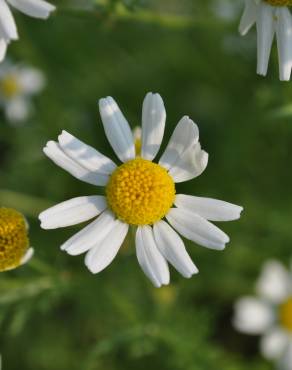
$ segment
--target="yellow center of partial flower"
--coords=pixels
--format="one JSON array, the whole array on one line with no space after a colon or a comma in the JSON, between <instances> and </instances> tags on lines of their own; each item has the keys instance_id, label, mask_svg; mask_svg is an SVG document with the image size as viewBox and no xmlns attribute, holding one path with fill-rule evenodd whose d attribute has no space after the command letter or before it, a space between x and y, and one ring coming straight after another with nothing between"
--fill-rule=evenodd
<instances>
[{"instance_id":1,"label":"yellow center of partial flower","mask_svg":"<svg viewBox=\"0 0 292 370\"><path fill-rule=\"evenodd\" d=\"M6 76L0 81L0 89L4 97L10 99L8 98L12 98L19 94L19 93L21 89L17 77L12 74L10 74Z\"/></svg>"},{"instance_id":2,"label":"yellow center of partial flower","mask_svg":"<svg viewBox=\"0 0 292 370\"><path fill-rule=\"evenodd\" d=\"M137 158L122 165L115 170L111 176L106 188L107 201L110 207L119 219L129 224L138 225L143 225L152 224L163 218L167 213L174 202L175 192L175 186L172 179L164 168L159 165L147 160L141 158Z\"/></svg>"},{"instance_id":3,"label":"yellow center of partial flower","mask_svg":"<svg viewBox=\"0 0 292 370\"><path fill-rule=\"evenodd\" d=\"M287 301L280 306L280 321L283 327L290 331L292 331L292 295Z\"/></svg>"},{"instance_id":4,"label":"yellow center of partial flower","mask_svg":"<svg viewBox=\"0 0 292 370\"><path fill-rule=\"evenodd\" d=\"M264 0L264 1L273 6L292 6L292 0Z\"/></svg>"},{"instance_id":5,"label":"yellow center of partial flower","mask_svg":"<svg viewBox=\"0 0 292 370\"><path fill-rule=\"evenodd\" d=\"M16 267L20 265L22 257L24 256L29 246L29 239L28 239L26 223L24 216L20 213L13 209L8 208L0 207L0 271L8 270Z\"/></svg>"}]
</instances>

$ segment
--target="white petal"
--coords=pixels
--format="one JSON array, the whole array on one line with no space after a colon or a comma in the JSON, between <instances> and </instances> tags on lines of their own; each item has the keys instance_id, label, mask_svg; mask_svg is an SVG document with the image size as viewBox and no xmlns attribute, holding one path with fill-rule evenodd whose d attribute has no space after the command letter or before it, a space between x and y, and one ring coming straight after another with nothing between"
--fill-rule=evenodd
<instances>
[{"instance_id":1,"label":"white petal","mask_svg":"<svg viewBox=\"0 0 292 370\"><path fill-rule=\"evenodd\" d=\"M95 274L101 271L107 267L113 260L117 254L126 236L128 231L129 225L120 221L121 220L116 220L114 225L109 233L101 241L100 239L96 242L94 247L88 252L85 259L85 263L88 268L91 272Z\"/></svg>"},{"instance_id":2,"label":"white petal","mask_svg":"<svg viewBox=\"0 0 292 370\"><path fill-rule=\"evenodd\" d=\"M241 19L239 27L239 31L241 35L246 35L249 30L254 24L256 21L257 14L257 10L258 6L255 4L254 0L245 0L245 7L244 12Z\"/></svg>"},{"instance_id":3,"label":"white petal","mask_svg":"<svg viewBox=\"0 0 292 370\"><path fill-rule=\"evenodd\" d=\"M125 162L135 158L135 149L133 137L131 130L127 121L120 110L117 104L112 97L107 97L99 101L99 105L100 113L102 120L106 136L116 154L121 161Z\"/></svg>"},{"instance_id":4,"label":"white petal","mask_svg":"<svg viewBox=\"0 0 292 370\"><path fill-rule=\"evenodd\" d=\"M228 221L235 220L240 218L240 213L242 212L243 208L239 206L223 201L213 199L209 198L197 197L188 195L178 194L176 196L174 204L179 208L183 208L188 210L193 213L195 213L208 220L213 221Z\"/></svg>"},{"instance_id":5,"label":"white petal","mask_svg":"<svg viewBox=\"0 0 292 370\"><path fill-rule=\"evenodd\" d=\"M164 131L165 127L166 113L163 101L160 95L156 94L148 93L145 98L143 103L142 114L142 145L141 154L142 158L152 161L157 154L160 148L161 143L163 139Z\"/></svg>"},{"instance_id":6,"label":"white petal","mask_svg":"<svg viewBox=\"0 0 292 370\"><path fill-rule=\"evenodd\" d=\"M7 47L7 43L5 39L4 38L0 38L0 61L1 63L4 59L6 55Z\"/></svg>"},{"instance_id":7,"label":"white petal","mask_svg":"<svg viewBox=\"0 0 292 370\"><path fill-rule=\"evenodd\" d=\"M208 153L202 150L199 142L186 150L169 171L169 175L171 175L173 179L176 183L187 181L199 176L204 171L207 166L208 162Z\"/></svg>"},{"instance_id":8,"label":"white petal","mask_svg":"<svg viewBox=\"0 0 292 370\"><path fill-rule=\"evenodd\" d=\"M68 200L54 206L46 210L39 215L39 218L41 222L41 227L44 229L52 229L74 225L78 224L82 222L87 221L94 217L95 217L105 210L107 206L106 199L104 196L82 196L84 197L79 197Z\"/></svg>"},{"instance_id":9,"label":"white petal","mask_svg":"<svg viewBox=\"0 0 292 370\"><path fill-rule=\"evenodd\" d=\"M186 238L191 240L195 242L200 245L204 246L211 249L222 250L225 248L225 244L229 242L229 237L217 227L211 223L200 216L190 212L184 209L172 208L166 216L167 219L172 226L181 234Z\"/></svg>"},{"instance_id":10,"label":"white petal","mask_svg":"<svg viewBox=\"0 0 292 370\"><path fill-rule=\"evenodd\" d=\"M61 246L61 250L65 251L71 255L78 255L83 253L87 251L96 245L104 239L111 231L115 225L115 218L113 214L108 210L106 210L94 221L80 231L68 240Z\"/></svg>"},{"instance_id":11,"label":"white petal","mask_svg":"<svg viewBox=\"0 0 292 370\"><path fill-rule=\"evenodd\" d=\"M150 226L139 226L136 233L136 248L137 258L140 265L143 271L156 287L169 284L169 279L170 279L168 266L166 261L159 251L156 245L152 229Z\"/></svg>"},{"instance_id":12,"label":"white petal","mask_svg":"<svg viewBox=\"0 0 292 370\"><path fill-rule=\"evenodd\" d=\"M34 68L30 68L27 67L20 69L18 76L18 81L21 87L23 92L26 94L35 94L41 91L44 87L45 83L45 79L44 74L40 71Z\"/></svg>"},{"instance_id":13,"label":"white petal","mask_svg":"<svg viewBox=\"0 0 292 370\"><path fill-rule=\"evenodd\" d=\"M0 20L1 30L7 40L14 40L18 39L18 37L16 25L12 14L8 6L4 0L0 0Z\"/></svg>"},{"instance_id":14,"label":"white petal","mask_svg":"<svg viewBox=\"0 0 292 370\"><path fill-rule=\"evenodd\" d=\"M22 258L20 263L21 265L25 264L33 257L34 253L34 250L31 246L26 252L24 256Z\"/></svg>"},{"instance_id":15,"label":"white petal","mask_svg":"<svg viewBox=\"0 0 292 370\"><path fill-rule=\"evenodd\" d=\"M48 18L51 12L55 10L55 6L45 1L41 0L8 0L8 2L21 12L27 15L32 17L44 19Z\"/></svg>"},{"instance_id":16,"label":"white petal","mask_svg":"<svg viewBox=\"0 0 292 370\"><path fill-rule=\"evenodd\" d=\"M184 116L179 122L176 127L172 135L164 153L163 154L159 162L160 165L164 167L168 170L172 167L184 153L187 149L197 143L199 139L199 130L196 124L188 117Z\"/></svg>"},{"instance_id":17,"label":"white petal","mask_svg":"<svg viewBox=\"0 0 292 370\"><path fill-rule=\"evenodd\" d=\"M280 76L280 80L289 81L290 79L292 63L292 17L290 11L287 7L278 7L276 14L277 19L276 24L276 31L278 52Z\"/></svg>"},{"instance_id":18,"label":"white petal","mask_svg":"<svg viewBox=\"0 0 292 370\"><path fill-rule=\"evenodd\" d=\"M264 298L271 302L276 303L280 303L286 299L290 295L292 288L292 283L290 275L283 265L279 262L275 260L270 260L264 264L261 274L257 282L256 288L258 293Z\"/></svg>"},{"instance_id":19,"label":"white petal","mask_svg":"<svg viewBox=\"0 0 292 370\"><path fill-rule=\"evenodd\" d=\"M198 273L198 270L194 263L193 263L186 250L184 244L182 240L176 232L164 221L161 221L154 224L153 228L156 244L159 250L166 259L181 273L184 277L189 278L194 274Z\"/></svg>"},{"instance_id":20,"label":"white petal","mask_svg":"<svg viewBox=\"0 0 292 370\"><path fill-rule=\"evenodd\" d=\"M95 149L79 140L69 133L63 130L61 135L59 135L58 140L61 147L64 152L70 157L82 166L90 171L95 172L100 174L109 175L115 170L116 166L113 161L96 150Z\"/></svg>"},{"instance_id":21,"label":"white petal","mask_svg":"<svg viewBox=\"0 0 292 370\"><path fill-rule=\"evenodd\" d=\"M265 302L253 297L243 297L236 302L234 315L233 322L234 327L239 331L244 333L256 335L260 334L264 332L270 328L274 321L274 316L272 308Z\"/></svg>"},{"instance_id":22,"label":"white petal","mask_svg":"<svg viewBox=\"0 0 292 370\"><path fill-rule=\"evenodd\" d=\"M273 328L262 337L260 345L261 349L261 351L264 357L270 360L273 360L283 356L286 346L287 346L288 338L287 334L282 330L278 328Z\"/></svg>"},{"instance_id":23,"label":"white petal","mask_svg":"<svg viewBox=\"0 0 292 370\"><path fill-rule=\"evenodd\" d=\"M258 74L265 76L267 73L268 66L271 49L272 44L275 31L275 23L273 18L274 14L273 15L274 7L269 5L264 2L258 7L257 18L257 50L258 54L257 71Z\"/></svg>"},{"instance_id":24,"label":"white petal","mask_svg":"<svg viewBox=\"0 0 292 370\"><path fill-rule=\"evenodd\" d=\"M43 150L46 155L56 164L68 172L73 176L82 181L95 185L99 186L103 186L107 184L108 180L108 175L99 174L90 171L82 166L76 162L74 160L64 153L59 144L53 141L49 141L46 146Z\"/></svg>"},{"instance_id":25,"label":"white petal","mask_svg":"<svg viewBox=\"0 0 292 370\"><path fill-rule=\"evenodd\" d=\"M291 335L290 337L285 350L282 358L280 358L279 365L279 370L292 370L292 340Z\"/></svg>"},{"instance_id":26,"label":"white petal","mask_svg":"<svg viewBox=\"0 0 292 370\"><path fill-rule=\"evenodd\" d=\"M30 114L31 108L30 102L22 96L13 99L8 102L5 108L5 113L7 118L11 123L12 125L17 126L23 124Z\"/></svg>"}]
</instances>

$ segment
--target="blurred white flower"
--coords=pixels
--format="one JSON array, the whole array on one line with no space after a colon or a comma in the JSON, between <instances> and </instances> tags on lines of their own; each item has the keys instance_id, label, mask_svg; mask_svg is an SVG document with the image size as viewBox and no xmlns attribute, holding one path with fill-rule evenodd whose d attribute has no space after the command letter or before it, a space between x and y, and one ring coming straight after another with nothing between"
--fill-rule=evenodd
<instances>
[{"instance_id":1,"label":"blurred white flower","mask_svg":"<svg viewBox=\"0 0 292 370\"><path fill-rule=\"evenodd\" d=\"M5 58L7 47L9 43L13 40L18 40L18 35L17 28L11 11L8 5L9 4L25 14L32 17L44 19L48 18L51 12L55 10L55 6L43 0L0 0L0 63Z\"/></svg>"},{"instance_id":2,"label":"blurred white flower","mask_svg":"<svg viewBox=\"0 0 292 370\"><path fill-rule=\"evenodd\" d=\"M28 66L11 64L6 61L6 62L0 65L0 105L3 109L6 117L12 125L19 125L27 119L31 111L32 106L31 101L32 96L40 92L45 87L45 78L43 73L39 70Z\"/></svg>"},{"instance_id":3,"label":"blurred white flower","mask_svg":"<svg viewBox=\"0 0 292 370\"><path fill-rule=\"evenodd\" d=\"M270 260L263 267L262 272L257 282L256 287L257 297L249 296L243 297L236 302L235 307L235 312L233 320L234 327L241 332L253 335L262 335L260 347L263 356L268 359L276 361L278 368L282 370L292 370L292 272L287 270L281 263L275 260Z\"/></svg>"},{"instance_id":4,"label":"blurred white flower","mask_svg":"<svg viewBox=\"0 0 292 370\"><path fill-rule=\"evenodd\" d=\"M245 0L245 9L240 23L239 32L244 36L255 23L257 27L257 59L257 73L264 76L267 74L269 59L274 36L276 35L278 52L280 80L286 81L290 80L292 64L292 17L289 9L287 6L292 5L292 0Z\"/></svg>"},{"instance_id":5,"label":"blurred white flower","mask_svg":"<svg viewBox=\"0 0 292 370\"><path fill-rule=\"evenodd\" d=\"M77 197L59 204L43 212L39 216L42 228L53 229L78 224L98 216L95 220L63 244L61 249L72 255L79 255L87 252L84 263L92 273L98 273L107 267L114 259L126 236L131 224L136 228L136 251L138 261L144 272L157 288L168 284L170 279L168 261L184 276L188 278L199 271L187 253L183 241L174 229L187 238L205 247L217 250L223 250L230 237L209 221L228 221L238 219L243 207L212 199L180 194L175 194L175 183L187 181L200 175L206 168L208 161L208 155L201 147L199 140L199 128L188 116L183 117L177 125L165 151L158 163L152 162L158 153L163 139L166 119L166 113L163 101L159 94L148 93L145 98L142 110L142 130L136 129L133 137L129 125L114 99L109 97L100 100L99 105L102 121L107 138L122 164L118 166L110 159L65 131L58 138L58 142L49 141L44 149L45 154L54 162L78 179L94 185L106 187L106 196L93 196Z\"/></svg>"}]
</instances>

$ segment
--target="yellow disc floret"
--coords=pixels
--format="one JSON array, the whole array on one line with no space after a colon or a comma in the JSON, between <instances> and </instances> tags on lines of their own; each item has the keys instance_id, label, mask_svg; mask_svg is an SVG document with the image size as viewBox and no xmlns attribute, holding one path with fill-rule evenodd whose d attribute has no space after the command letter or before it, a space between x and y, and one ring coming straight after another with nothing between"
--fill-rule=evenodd
<instances>
[{"instance_id":1,"label":"yellow disc floret","mask_svg":"<svg viewBox=\"0 0 292 370\"><path fill-rule=\"evenodd\" d=\"M292 0L264 0L264 1L273 6L292 6Z\"/></svg>"},{"instance_id":2,"label":"yellow disc floret","mask_svg":"<svg viewBox=\"0 0 292 370\"><path fill-rule=\"evenodd\" d=\"M5 99L10 99L16 96L20 93L21 89L20 85L18 81L17 77L12 74L7 74L0 82L0 90Z\"/></svg>"},{"instance_id":3,"label":"yellow disc floret","mask_svg":"<svg viewBox=\"0 0 292 370\"><path fill-rule=\"evenodd\" d=\"M292 332L292 295L287 301L280 306L280 321L283 327L287 330Z\"/></svg>"},{"instance_id":4,"label":"yellow disc floret","mask_svg":"<svg viewBox=\"0 0 292 370\"><path fill-rule=\"evenodd\" d=\"M0 271L9 270L19 266L29 246L29 239L28 239L26 222L24 216L20 213L13 209L8 208L0 207Z\"/></svg>"},{"instance_id":5,"label":"yellow disc floret","mask_svg":"<svg viewBox=\"0 0 292 370\"><path fill-rule=\"evenodd\" d=\"M141 158L137 158L122 165L115 170L111 176L106 188L107 201L110 207L119 219L129 224L136 225L143 225L152 224L163 218L167 213L174 202L175 192L175 186L172 179L164 168L159 165L147 160Z\"/></svg>"}]
</instances>

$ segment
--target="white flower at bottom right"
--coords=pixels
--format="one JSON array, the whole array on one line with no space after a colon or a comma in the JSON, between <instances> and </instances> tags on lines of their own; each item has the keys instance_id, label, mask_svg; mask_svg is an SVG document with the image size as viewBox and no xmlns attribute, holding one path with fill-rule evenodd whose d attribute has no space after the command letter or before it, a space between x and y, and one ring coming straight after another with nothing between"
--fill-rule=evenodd
<instances>
[{"instance_id":1,"label":"white flower at bottom right","mask_svg":"<svg viewBox=\"0 0 292 370\"><path fill-rule=\"evenodd\" d=\"M281 263L275 260L270 260L264 264L261 274L256 285L256 290L257 296L248 296L240 298L235 304L235 310L233 320L234 327L239 331L247 334L256 335L261 335L260 347L262 355L267 359L275 361L279 370L292 370L292 272L287 270Z\"/></svg>"}]
</instances>

